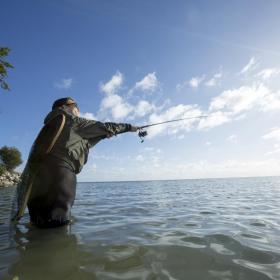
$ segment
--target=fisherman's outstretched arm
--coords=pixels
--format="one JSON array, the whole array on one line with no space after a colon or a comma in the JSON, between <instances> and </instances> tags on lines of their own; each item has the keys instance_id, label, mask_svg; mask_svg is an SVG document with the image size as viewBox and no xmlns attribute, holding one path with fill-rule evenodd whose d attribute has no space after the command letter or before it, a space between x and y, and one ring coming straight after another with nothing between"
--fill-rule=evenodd
<instances>
[{"instance_id":1,"label":"fisherman's outstretched arm","mask_svg":"<svg viewBox=\"0 0 280 280\"><path fill-rule=\"evenodd\" d=\"M77 118L77 128L79 135L80 135L84 138L90 139L91 138L103 136L105 137L109 137L113 135L115 135L126 132L135 132L138 128L127 123L101 122L92 120L88 120L83 118Z\"/></svg>"}]
</instances>

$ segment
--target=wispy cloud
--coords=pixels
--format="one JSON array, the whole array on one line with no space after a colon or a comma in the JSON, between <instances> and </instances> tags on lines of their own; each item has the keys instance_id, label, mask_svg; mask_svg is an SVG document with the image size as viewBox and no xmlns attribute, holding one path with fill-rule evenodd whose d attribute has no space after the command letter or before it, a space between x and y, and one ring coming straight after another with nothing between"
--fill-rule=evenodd
<instances>
[{"instance_id":1,"label":"wispy cloud","mask_svg":"<svg viewBox=\"0 0 280 280\"><path fill-rule=\"evenodd\" d=\"M219 126L232 121L232 118L230 114L226 112L220 111L216 111L218 112L212 112L208 118L204 118L200 119L197 129L200 130L206 130L206 131L218 126Z\"/></svg>"},{"instance_id":2,"label":"wispy cloud","mask_svg":"<svg viewBox=\"0 0 280 280\"><path fill-rule=\"evenodd\" d=\"M257 61L255 57L252 57L248 63L244 66L240 72L242 74L244 74L249 72L253 70L257 67Z\"/></svg>"},{"instance_id":3,"label":"wispy cloud","mask_svg":"<svg viewBox=\"0 0 280 280\"><path fill-rule=\"evenodd\" d=\"M158 88L159 84L155 71L151 73L147 74L143 79L137 82L131 91L140 90L146 92L153 92Z\"/></svg>"},{"instance_id":4,"label":"wispy cloud","mask_svg":"<svg viewBox=\"0 0 280 280\"><path fill-rule=\"evenodd\" d=\"M112 76L110 80L105 83L101 83L100 88L102 92L106 93L106 95L102 100L100 105L99 114L103 115L105 118L109 111L109 116L113 117L113 119L117 120L122 119L128 116L129 114L133 109L131 105L127 102L121 96L117 94L117 92L123 84L124 79L123 74L118 71Z\"/></svg>"},{"instance_id":5,"label":"wispy cloud","mask_svg":"<svg viewBox=\"0 0 280 280\"><path fill-rule=\"evenodd\" d=\"M280 129L279 127L275 127L271 129L271 131L263 136L263 139L268 140L273 140L280 141Z\"/></svg>"},{"instance_id":6,"label":"wispy cloud","mask_svg":"<svg viewBox=\"0 0 280 280\"><path fill-rule=\"evenodd\" d=\"M185 118L202 115L202 111L200 109L197 105L188 105L178 104L180 105L170 107L166 111L162 112L155 112L150 115L149 120L150 123L155 123L167 121L174 119ZM194 124L198 122L198 119L190 119L178 122L170 123L164 126L160 126L150 127L148 137L152 138L153 137L159 134L166 133L171 134L175 134L184 131L190 131L194 126Z\"/></svg>"},{"instance_id":7,"label":"wispy cloud","mask_svg":"<svg viewBox=\"0 0 280 280\"><path fill-rule=\"evenodd\" d=\"M262 83L258 83L251 86L243 86L239 88L225 91L220 95L214 98L211 102L209 107L210 111L225 110L235 115L240 113L245 112L253 108L262 111L270 111L276 109L280 109L280 97L279 93L274 93Z\"/></svg>"},{"instance_id":8,"label":"wispy cloud","mask_svg":"<svg viewBox=\"0 0 280 280\"><path fill-rule=\"evenodd\" d=\"M72 88L73 84L73 79L71 78L64 78L62 79L58 82L54 83L54 86L59 89L62 90L68 90Z\"/></svg>"},{"instance_id":9,"label":"wispy cloud","mask_svg":"<svg viewBox=\"0 0 280 280\"><path fill-rule=\"evenodd\" d=\"M101 83L100 87L101 91L102 91L107 94L113 94L120 88L123 83L124 78L122 72L121 74L118 70L115 75L113 75L111 79L107 82L105 84Z\"/></svg>"},{"instance_id":10,"label":"wispy cloud","mask_svg":"<svg viewBox=\"0 0 280 280\"><path fill-rule=\"evenodd\" d=\"M254 111L265 112L279 110L280 108L280 93L272 91L262 83L258 83L251 86L242 86L238 88L224 91L219 95L213 98L209 105L208 113L209 117L205 119L201 119L197 129L201 130L208 130L217 126L236 120L244 119L249 111L256 110Z\"/></svg>"},{"instance_id":11,"label":"wispy cloud","mask_svg":"<svg viewBox=\"0 0 280 280\"><path fill-rule=\"evenodd\" d=\"M201 83L205 80L205 75L200 75L202 76L197 76L193 77L190 79L183 81L185 82L179 83L176 85L176 89L177 91L181 91L182 89L186 87L190 87L195 89L199 87Z\"/></svg>"},{"instance_id":12,"label":"wispy cloud","mask_svg":"<svg viewBox=\"0 0 280 280\"><path fill-rule=\"evenodd\" d=\"M201 119L197 129L202 130L208 130L226 123L236 120L244 119L249 111L253 110L261 112L265 112L272 111L280 109L280 97L279 93L271 92L267 87L260 83L255 85L249 86L243 86L237 89L225 90L219 95L212 99L209 105L208 113L209 117L205 119Z\"/></svg>"},{"instance_id":13,"label":"wispy cloud","mask_svg":"<svg viewBox=\"0 0 280 280\"><path fill-rule=\"evenodd\" d=\"M108 82L104 83L106 84L101 83L100 90L106 93L106 96L102 99L99 110L98 116L101 116L102 119L107 118L113 118L113 120L121 120L127 118L131 120L135 118L140 118L145 116L155 110L155 106L146 100L141 100L136 103L130 102L128 98L117 93L124 81L123 74L117 71ZM159 83L156 76L155 72L146 75L143 79L136 83L132 90L131 89L129 93L135 90L140 90L148 92L152 92L158 87Z\"/></svg>"},{"instance_id":14,"label":"wispy cloud","mask_svg":"<svg viewBox=\"0 0 280 280\"><path fill-rule=\"evenodd\" d=\"M272 78L280 74L280 69L278 68L266 68L259 72L257 76L261 77L263 80L267 80Z\"/></svg>"},{"instance_id":15,"label":"wispy cloud","mask_svg":"<svg viewBox=\"0 0 280 280\"><path fill-rule=\"evenodd\" d=\"M80 116L80 117L88 119L95 120L97 119L97 117L93 115L95 114L88 112L82 113L81 111Z\"/></svg>"},{"instance_id":16,"label":"wispy cloud","mask_svg":"<svg viewBox=\"0 0 280 280\"><path fill-rule=\"evenodd\" d=\"M204 85L208 87L213 87L218 85L223 75L222 71L219 71L210 78L209 77L207 78L205 74L198 76L192 77L192 78L176 85L176 90L179 91L188 86L195 89L202 85Z\"/></svg>"},{"instance_id":17,"label":"wispy cloud","mask_svg":"<svg viewBox=\"0 0 280 280\"><path fill-rule=\"evenodd\" d=\"M205 78L205 75L198 77L194 77L189 80L189 86L193 88L198 88L201 83Z\"/></svg>"},{"instance_id":18,"label":"wispy cloud","mask_svg":"<svg viewBox=\"0 0 280 280\"><path fill-rule=\"evenodd\" d=\"M101 102L100 111L106 113L106 111L110 113L113 118L113 119L118 120L125 118L133 111L133 106L127 102L120 96L116 94L107 94L109 95L105 96Z\"/></svg>"},{"instance_id":19,"label":"wispy cloud","mask_svg":"<svg viewBox=\"0 0 280 280\"><path fill-rule=\"evenodd\" d=\"M149 102L145 100L140 100L142 101L139 101L137 105L134 108L135 116L138 117L143 117L148 114L152 112L154 109L155 111L155 106L150 103Z\"/></svg>"},{"instance_id":20,"label":"wispy cloud","mask_svg":"<svg viewBox=\"0 0 280 280\"><path fill-rule=\"evenodd\" d=\"M225 90L215 97L211 99L207 108L203 109L197 104L185 104L183 103L173 106L169 104L162 105L158 103L155 105L151 99L154 96L149 96L150 100L137 100L126 95L122 96L116 92L123 84L123 76L120 72L116 72L110 80L101 86L101 90L106 93L101 102L97 117L104 119L122 120L126 119L139 121L140 118L148 117L148 123L154 123L189 117L204 115L210 116L206 118L187 120L175 123L170 123L163 126L156 126L149 129L149 138L164 134L181 135L191 130L202 130L206 131L233 121L244 119L250 111L266 112L280 109L280 92L274 92L268 86L261 82L257 82L250 85L245 85L235 88ZM155 73L150 73L134 85L141 90L153 90L158 84ZM222 71L220 71L213 76L212 86L223 76ZM197 79L192 86L198 86L205 79L205 75L198 77L192 79ZM246 67L247 71L255 64L255 59L252 58ZM235 135L231 135L227 140L235 143L237 139ZM95 116L87 113L86 117L93 118Z\"/></svg>"},{"instance_id":21,"label":"wispy cloud","mask_svg":"<svg viewBox=\"0 0 280 280\"><path fill-rule=\"evenodd\" d=\"M213 87L219 84L220 80L222 77L222 73L221 71L215 74L214 75L214 76L205 82L205 85L209 87Z\"/></svg>"}]
</instances>

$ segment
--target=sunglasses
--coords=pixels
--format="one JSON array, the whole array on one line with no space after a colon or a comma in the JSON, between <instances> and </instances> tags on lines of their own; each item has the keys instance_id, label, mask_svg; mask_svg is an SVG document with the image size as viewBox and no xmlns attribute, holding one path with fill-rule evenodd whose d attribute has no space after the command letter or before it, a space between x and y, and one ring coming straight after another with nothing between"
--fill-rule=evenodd
<instances>
[{"instance_id":1,"label":"sunglasses","mask_svg":"<svg viewBox=\"0 0 280 280\"><path fill-rule=\"evenodd\" d=\"M73 106L77 108L79 110L78 104L74 102L66 105L69 106Z\"/></svg>"}]
</instances>

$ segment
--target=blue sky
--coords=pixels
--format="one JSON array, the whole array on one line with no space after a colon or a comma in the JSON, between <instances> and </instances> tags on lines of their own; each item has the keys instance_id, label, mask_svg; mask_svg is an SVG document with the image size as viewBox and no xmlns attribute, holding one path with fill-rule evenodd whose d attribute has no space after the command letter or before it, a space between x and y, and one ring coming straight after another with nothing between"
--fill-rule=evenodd
<instances>
[{"instance_id":1,"label":"blue sky","mask_svg":"<svg viewBox=\"0 0 280 280\"><path fill-rule=\"evenodd\" d=\"M109 1L99 0L25 0L11 0L1 3L1 45L12 48L9 60L16 68L9 73L10 92L0 92L0 146L6 145L19 147L25 161L31 146L54 99L66 96L73 96L79 103L83 116L104 121L127 122L138 125L203 114L211 115L208 119L187 121L158 127L148 131L149 135L145 142L141 144L136 134L129 133L100 143L91 151L88 163L78 178L83 181L133 180L280 175L280 126L278 121L280 114L280 70L279 1L269 0L208 1L122 0Z\"/></svg>"}]
</instances>

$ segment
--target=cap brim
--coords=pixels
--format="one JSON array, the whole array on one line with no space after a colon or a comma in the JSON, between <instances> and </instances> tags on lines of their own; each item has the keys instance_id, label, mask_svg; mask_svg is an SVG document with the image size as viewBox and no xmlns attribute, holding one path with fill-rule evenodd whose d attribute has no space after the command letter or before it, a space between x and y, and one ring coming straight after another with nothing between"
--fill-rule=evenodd
<instances>
[{"instance_id":1,"label":"cap brim","mask_svg":"<svg viewBox=\"0 0 280 280\"><path fill-rule=\"evenodd\" d=\"M77 103L73 100L67 100L66 105L70 105L75 104Z\"/></svg>"}]
</instances>

